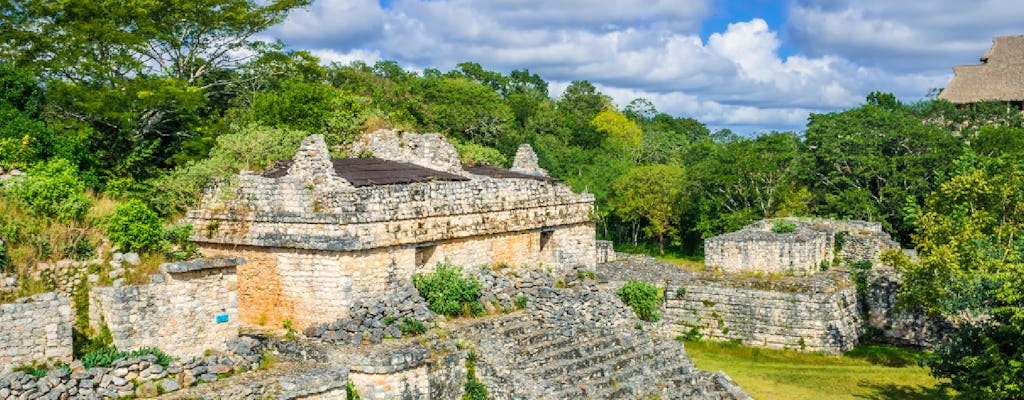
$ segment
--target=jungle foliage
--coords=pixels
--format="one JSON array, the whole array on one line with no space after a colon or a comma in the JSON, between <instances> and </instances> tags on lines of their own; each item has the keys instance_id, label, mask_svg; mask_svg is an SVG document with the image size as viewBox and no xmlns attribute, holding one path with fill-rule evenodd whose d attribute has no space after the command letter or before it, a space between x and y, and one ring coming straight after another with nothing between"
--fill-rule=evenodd
<instances>
[{"instance_id":1,"label":"jungle foliage","mask_svg":"<svg viewBox=\"0 0 1024 400\"><path fill-rule=\"evenodd\" d=\"M126 248L188 255L182 246L186 228L155 228L192 207L210 181L222 182L241 170L260 170L291 156L305 134L324 134L334 156L343 156L354 136L381 128L440 133L456 144L464 162L507 166L520 143L532 144L543 168L575 189L595 194L598 236L618 243L680 256L700 255L702 240L767 217L812 216L877 220L902 243L920 250L921 263L900 262L908 279L904 300L936 314L985 316L966 323L956 342L938 353L933 369L970 398L971 386L990 397L1022 397L1014 382L1024 381L1021 300L1022 216L1021 160L1024 156L1024 121L1019 110L996 101L960 107L938 99L904 104L889 93L871 92L862 104L844 111L810 115L805 131L737 135L727 130L714 131L696 119L659 112L649 100L637 98L622 108L586 80L572 81L561 95L549 93L548 82L525 68L502 73L468 61L451 70L408 71L395 62L325 64L307 52L257 40L258 35L309 0L189 0L60 2L19 0L0 5L0 168L29 173L0 183L0 269L27 272L34 263L66 256L89 257L102 230ZM138 220L147 228L131 231Z\"/></svg>"}]
</instances>

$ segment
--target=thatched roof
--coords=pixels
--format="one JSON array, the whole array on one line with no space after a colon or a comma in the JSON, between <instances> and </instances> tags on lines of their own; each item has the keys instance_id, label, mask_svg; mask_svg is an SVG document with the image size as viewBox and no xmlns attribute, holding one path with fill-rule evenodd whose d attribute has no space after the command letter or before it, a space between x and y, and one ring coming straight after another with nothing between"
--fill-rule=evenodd
<instances>
[{"instance_id":1,"label":"thatched roof","mask_svg":"<svg viewBox=\"0 0 1024 400\"><path fill-rule=\"evenodd\" d=\"M938 97L954 103L973 103L985 100L1018 101L1024 100L1024 35L994 37L993 46L983 54L981 58L982 64L953 66L955 76Z\"/></svg>"}]
</instances>

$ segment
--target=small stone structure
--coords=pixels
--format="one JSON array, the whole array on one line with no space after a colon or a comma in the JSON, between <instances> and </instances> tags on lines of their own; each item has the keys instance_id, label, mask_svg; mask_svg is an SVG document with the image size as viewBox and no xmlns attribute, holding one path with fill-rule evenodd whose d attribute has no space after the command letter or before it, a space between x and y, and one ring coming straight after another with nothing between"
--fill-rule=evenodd
<instances>
[{"instance_id":1,"label":"small stone structure","mask_svg":"<svg viewBox=\"0 0 1024 400\"><path fill-rule=\"evenodd\" d=\"M72 356L72 332L73 312L69 298L50 293L17 299L14 303L0 304L0 373L7 372L16 367L38 361L69 362Z\"/></svg>"},{"instance_id":2,"label":"small stone structure","mask_svg":"<svg viewBox=\"0 0 1024 400\"><path fill-rule=\"evenodd\" d=\"M758 221L738 231L709 238L705 242L705 265L725 272L758 271L765 272L796 272L812 274L827 269L837 261L845 260L853 262L863 260L878 262L878 256L883 250L900 248L899 244L893 241L889 235L883 232L880 224L876 222L786 218ZM772 231L772 226L777 222L789 222L797 225L796 231L789 233L777 233Z\"/></svg>"},{"instance_id":3,"label":"small stone structure","mask_svg":"<svg viewBox=\"0 0 1024 400\"><path fill-rule=\"evenodd\" d=\"M151 276L151 284L134 286L94 288L91 293L90 317L95 328L103 323L110 329L114 345L118 350L125 351L148 347L154 347L174 356L185 357L199 356L208 350L224 350L226 341L238 335L239 326L236 267L245 263L240 258L215 258L161 264L162 273Z\"/></svg>"},{"instance_id":4,"label":"small stone structure","mask_svg":"<svg viewBox=\"0 0 1024 400\"><path fill-rule=\"evenodd\" d=\"M185 219L197 228L193 239L206 255L240 255L249 262L239 270L239 318L245 323L280 327L285 320L299 328L346 319L354 304L372 304L406 291L414 274L431 271L437 263L445 261L468 268L500 262L514 267L542 266L558 273L577 266L592 267L596 264L592 211L594 198L591 194L580 194L546 176L522 174L496 168L462 168L454 147L439 136L380 131L365 136L354 145L351 153L375 158L331 159L322 137L316 134L304 140L293 161L263 175L242 175L235 184L212 188L204 197L202 209L190 211Z\"/></svg>"},{"instance_id":5,"label":"small stone structure","mask_svg":"<svg viewBox=\"0 0 1024 400\"><path fill-rule=\"evenodd\" d=\"M747 345L771 348L822 352L828 354L839 354L853 349L858 342L862 323L858 307L856 287L849 281L823 276L815 279L800 279L799 285L778 284L771 288L744 287L741 282L733 282L728 279L698 279L668 290L664 313L666 320L671 321L670 336L690 334L718 341L737 340Z\"/></svg>"}]
</instances>

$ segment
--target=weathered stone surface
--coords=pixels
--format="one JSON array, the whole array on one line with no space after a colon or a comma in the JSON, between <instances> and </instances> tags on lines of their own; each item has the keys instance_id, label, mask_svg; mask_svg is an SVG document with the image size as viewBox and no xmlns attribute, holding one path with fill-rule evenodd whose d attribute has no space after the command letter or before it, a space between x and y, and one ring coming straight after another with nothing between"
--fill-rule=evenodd
<instances>
[{"instance_id":1,"label":"weathered stone surface","mask_svg":"<svg viewBox=\"0 0 1024 400\"><path fill-rule=\"evenodd\" d=\"M239 267L239 318L246 323L278 327L288 320L297 329L349 319L353 309L377 303L391 294L407 291L414 273L430 272L441 261L470 268L491 264L507 264L518 268L541 265L560 273L577 266L592 268L596 261L592 217L593 195L573 193L571 189L555 182L523 178L494 178L466 174L467 181L440 181L357 187L332 186L329 180L311 181L304 176L331 174L325 163L323 139L309 138L294 158L287 176L274 178L244 174L235 186L215 188L204 197L203 209L190 211L186 219L198 228L193 239L208 256L243 256L249 263ZM454 148L437 136L377 132L361 142L379 158L416 162L446 171L462 173ZM349 330L345 339L336 328L314 332L340 340L373 340L384 335L380 325L366 332ZM233 195L221 196L230 189Z\"/></svg>"},{"instance_id":2,"label":"weathered stone surface","mask_svg":"<svg viewBox=\"0 0 1024 400\"><path fill-rule=\"evenodd\" d=\"M132 350L147 347L155 347L175 356L188 357L199 355L208 350L224 350L225 341L238 335L238 277L234 267L244 261L237 258L195 260L178 263L167 263L160 266L166 272L158 279L151 279L151 284L138 286L95 288L91 291L90 314L93 323L98 329L100 317L110 330L116 347L121 350Z\"/></svg>"},{"instance_id":3,"label":"weathered stone surface","mask_svg":"<svg viewBox=\"0 0 1024 400\"><path fill-rule=\"evenodd\" d=\"M0 305L0 373L10 371L13 367L39 360L51 359L55 361L70 362L72 353L72 336L71 327L73 315L70 298L52 293L46 293L18 299L13 303Z\"/></svg>"},{"instance_id":4,"label":"weathered stone surface","mask_svg":"<svg viewBox=\"0 0 1024 400\"><path fill-rule=\"evenodd\" d=\"M421 134L409 133L391 130L380 130L364 135L355 141L351 149L352 155L369 154L377 158L394 161L407 162L428 168L460 175L464 173L458 154L454 146L445 140L441 134Z\"/></svg>"},{"instance_id":5,"label":"weathered stone surface","mask_svg":"<svg viewBox=\"0 0 1024 400\"><path fill-rule=\"evenodd\" d=\"M752 271L814 273L830 266L837 261L878 261L878 255L884 250L901 248L882 229L879 223L860 221L841 221L822 219L783 218L756 222L740 230L710 238L705 241L705 262L709 267L718 268L726 272ZM776 221L787 221L797 224L797 231L790 233L775 233L770 229ZM841 237L840 245L835 241Z\"/></svg>"},{"instance_id":6,"label":"weathered stone surface","mask_svg":"<svg viewBox=\"0 0 1024 400\"><path fill-rule=\"evenodd\" d=\"M516 172L533 175L544 176L548 176L547 171L539 167L539 165L537 156L529 144L521 144L518 148L514 159L512 168L509 170Z\"/></svg>"}]
</instances>

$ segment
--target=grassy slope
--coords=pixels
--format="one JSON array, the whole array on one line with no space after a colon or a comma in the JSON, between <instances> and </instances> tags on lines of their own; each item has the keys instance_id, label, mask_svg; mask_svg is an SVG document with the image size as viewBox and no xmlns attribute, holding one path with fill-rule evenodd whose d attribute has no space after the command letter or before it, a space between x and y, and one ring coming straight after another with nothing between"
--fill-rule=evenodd
<instances>
[{"instance_id":1,"label":"grassy slope","mask_svg":"<svg viewBox=\"0 0 1024 400\"><path fill-rule=\"evenodd\" d=\"M789 400L802 399L946 399L950 395L937 387L938 381L930 376L927 369L915 365L911 362L882 362L854 356L839 357L745 347L725 344L687 342L686 346L687 352L699 368L709 371L724 371L754 398L760 400L783 399ZM872 347L873 352L904 352L885 348ZM880 364L903 365L898 367L891 367ZM865 354L862 350L853 353Z\"/></svg>"}]
</instances>

